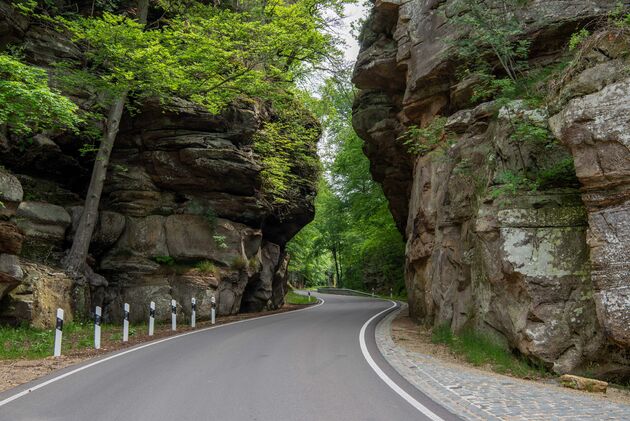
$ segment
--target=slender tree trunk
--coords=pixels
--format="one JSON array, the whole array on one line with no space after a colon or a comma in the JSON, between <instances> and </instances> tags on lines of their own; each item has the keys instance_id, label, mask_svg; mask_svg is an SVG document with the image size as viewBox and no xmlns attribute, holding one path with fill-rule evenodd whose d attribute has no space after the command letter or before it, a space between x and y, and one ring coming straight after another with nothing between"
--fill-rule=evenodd
<instances>
[{"instance_id":1,"label":"slender tree trunk","mask_svg":"<svg viewBox=\"0 0 630 421\"><path fill-rule=\"evenodd\" d=\"M337 279L337 286L338 288L342 287L339 267L337 250L336 246L333 246L332 249L333 258L335 266L335 270Z\"/></svg>"},{"instance_id":2,"label":"slender tree trunk","mask_svg":"<svg viewBox=\"0 0 630 421\"><path fill-rule=\"evenodd\" d=\"M98 217L98 210L111 153L118 131L127 96L124 92L114 102L109 112L105 132L100 144L95 161L82 215L77 229L74 235L72 246L69 253L64 262L65 269L70 273L75 275L82 274L92 236Z\"/></svg>"},{"instance_id":3,"label":"slender tree trunk","mask_svg":"<svg viewBox=\"0 0 630 421\"><path fill-rule=\"evenodd\" d=\"M66 270L71 276L89 276L90 271L85 271L86 260L91 240L98 217L98 210L112 150L119 130L120 123L127 97L127 90L115 99L109 111L105 131L94 164L83 211L73 241L71 248L63 263ZM148 12L149 0L138 0L137 19L139 23L146 24Z\"/></svg>"}]
</instances>

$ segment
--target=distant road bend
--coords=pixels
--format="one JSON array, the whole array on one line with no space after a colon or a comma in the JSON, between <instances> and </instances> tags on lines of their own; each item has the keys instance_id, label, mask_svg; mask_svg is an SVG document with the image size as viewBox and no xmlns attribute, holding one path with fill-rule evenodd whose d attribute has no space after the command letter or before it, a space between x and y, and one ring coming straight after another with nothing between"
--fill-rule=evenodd
<instances>
[{"instance_id":1,"label":"distant road bend","mask_svg":"<svg viewBox=\"0 0 630 421\"><path fill-rule=\"evenodd\" d=\"M326 302L317 307L224 325L138 347L63 370L52 375L0 394L0 421L118 421L205 420L236 421L255 420L264 421L353 420L404 421L416 420L451 421L458 419L410 385L387 364L376 347L374 329L379 320L393 309L393 302L367 298L316 294Z\"/></svg>"}]
</instances>

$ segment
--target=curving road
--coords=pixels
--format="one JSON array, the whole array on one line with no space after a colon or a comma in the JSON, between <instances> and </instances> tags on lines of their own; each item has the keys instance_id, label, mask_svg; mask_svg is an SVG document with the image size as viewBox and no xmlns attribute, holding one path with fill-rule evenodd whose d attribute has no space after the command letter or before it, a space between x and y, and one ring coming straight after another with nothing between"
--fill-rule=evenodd
<instances>
[{"instance_id":1,"label":"curving road","mask_svg":"<svg viewBox=\"0 0 630 421\"><path fill-rule=\"evenodd\" d=\"M39 380L0 394L0 421L38 421L42 420L79 421L219 420L224 421L259 420L299 421L318 420L374 420L401 421L418 420L451 421L457 418L429 399L399 376L381 357L374 340L374 326L393 307L391 302L366 298L317 294L326 301L317 307L219 326L142 346L64 370Z\"/></svg>"}]
</instances>

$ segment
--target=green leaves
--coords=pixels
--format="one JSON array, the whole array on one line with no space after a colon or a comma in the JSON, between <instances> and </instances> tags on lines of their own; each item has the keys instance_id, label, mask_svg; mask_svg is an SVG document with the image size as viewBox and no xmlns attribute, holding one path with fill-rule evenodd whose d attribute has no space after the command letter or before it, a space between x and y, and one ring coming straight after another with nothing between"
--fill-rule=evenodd
<instances>
[{"instance_id":1,"label":"green leaves","mask_svg":"<svg viewBox=\"0 0 630 421\"><path fill-rule=\"evenodd\" d=\"M455 15L451 20L456 27L466 32L465 36L452 40L456 57L462 64L460 72L466 75L477 75L481 80L482 85L487 87L491 84L490 80L495 78L495 64L498 60L498 66L508 79L516 81L527 67L527 60L531 44L530 40L522 37L524 33L524 25L515 13L523 5L524 1L518 0L455 0ZM477 91L476 96L484 99L489 95L481 95Z\"/></svg>"},{"instance_id":2,"label":"green leaves","mask_svg":"<svg viewBox=\"0 0 630 421\"><path fill-rule=\"evenodd\" d=\"M77 112L78 108L74 103L54 89L48 87L48 75L44 70L21 62L15 58L5 54L0 54L0 124L6 124L13 132L24 135L43 130L66 128L75 129L80 122Z\"/></svg>"},{"instance_id":3,"label":"green leaves","mask_svg":"<svg viewBox=\"0 0 630 421\"><path fill-rule=\"evenodd\" d=\"M339 286L361 289L375 288L389 294L389 287L393 287L395 292L403 290L404 243L389 211L387 201L380 186L371 179L369 161L362 151L363 143L352 128L351 122L353 91L348 73L340 73L337 78L328 80L321 89L322 98L313 107L323 126L325 132L320 150L324 157L325 172L321 178L315 205L316 209L315 220L301 231L287 246L291 256L290 271L300 273L309 285L324 284L334 273Z\"/></svg>"},{"instance_id":4,"label":"green leaves","mask_svg":"<svg viewBox=\"0 0 630 421\"><path fill-rule=\"evenodd\" d=\"M444 129L447 121L446 117L439 116L432 120L430 124L426 127L410 126L398 139L403 141L407 148L409 153L413 155L423 156L441 146L448 146L449 133Z\"/></svg>"},{"instance_id":5,"label":"green leaves","mask_svg":"<svg viewBox=\"0 0 630 421\"><path fill-rule=\"evenodd\" d=\"M306 0L293 1L277 0L268 4L255 2L242 8L222 8L197 2L160 2L165 14L159 23L159 29L149 30L127 16L105 12L98 17L57 18L57 22L72 33L75 41L83 45L86 51L87 67L75 70L95 75L107 86L106 91L113 96L121 92L129 92L133 98L159 97L166 106L172 97L189 98L215 114L239 96L252 96L273 100L292 87L295 80L303 75L312 66L339 52L331 35L325 31L324 8L335 7L338 2Z\"/></svg>"},{"instance_id":6,"label":"green leaves","mask_svg":"<svg viewBox=\"0 0 630 421\"><path fill-rule=\"evenodd\" d=\"M320 168L315 149L320 133L319 127L310 114L296 100L286 99L287 103L278 102L274 103L277 115L274 120L266 123L261 131L257 132L254 138L253 146L254 150L262 159L263 169L261 173L264 194L270 198L273 205L288 205L295 204L300 197L307 191L313 190L313 186L305 186L318 178Z\"/></svg>"}]
</instances>

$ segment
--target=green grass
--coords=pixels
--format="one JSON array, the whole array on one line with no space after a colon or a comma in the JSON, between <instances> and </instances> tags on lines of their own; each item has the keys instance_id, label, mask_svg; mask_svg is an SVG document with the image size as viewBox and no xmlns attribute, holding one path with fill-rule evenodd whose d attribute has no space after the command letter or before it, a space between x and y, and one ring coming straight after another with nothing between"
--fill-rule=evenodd
<instances>
[{"instance_id":1,"label":"green grass","mask_svg":"<svg viewBox=\"0 0 630 421\"><path fill-rule=\"evenodd\" d=\"M0 326L0 359L17 359L21 358L32 359L44 358L52 355L54 343L54 329L38 329L27 326L14 327ZM62 354L77 350L93 348L94 332L94 325L90 322L64 323L62 347ZM101 329L103 341L109 340L117 342L122 340L122 325L102 325ZM143 329L143 326L130 326L129 336L131 337L135 334L137 329Z\"/></svg>"},{"instance_id":2,"label":"green grass","mask_svg":"<svg viewBox=\"0 0 630 421\"><path fill-rule=\"evenodd\" d=\"M6 359L27 358L31 359L44 357L52 354L54 339L54 330L40 330L25 326L17 328L7 327L2 326L0 329L0 359Z\"/></svg>"},{"instance_id":3,"label":"green grass","mask_svg":"<svg viewBox=\"0 0 630 421\"><path fill-rule=\"evenodd\" d=\"M289 291L285 296L285 303L290 304L305 304L314 303L317 301L315 297L311 297L311 298L310 302L308 296L298 294L293 291Z\"/></svg>"},{"instance_id":4,"label":"green grass","mask_svg":"<svg viewBox=\"0 0 630 421\"><path fill-rule=\"evenodd\" d=\"M216 271L216 267L213 262L206 260L199 262L194 266L201 272L204 273L213 273L213 275Z\"/></svg>"},{"instance_id":5,"label":"green grass","mask_svg":"<svg viewBox=\"0 0 630 421\"><path fill-rule=\"evenodd\" d=\"M466 329L458 335L452 333L449 326L445 325L434 328L432 334L432 342L446 345L457 354L463 356L466 361L476 366L490 365L494 371L505 374L511 374L517 377L525 377L529 378L546 376L548 373L544 367L531 365L526 361L513 354L489 336L471 329Z\"/></svg>"}]
</instances>

